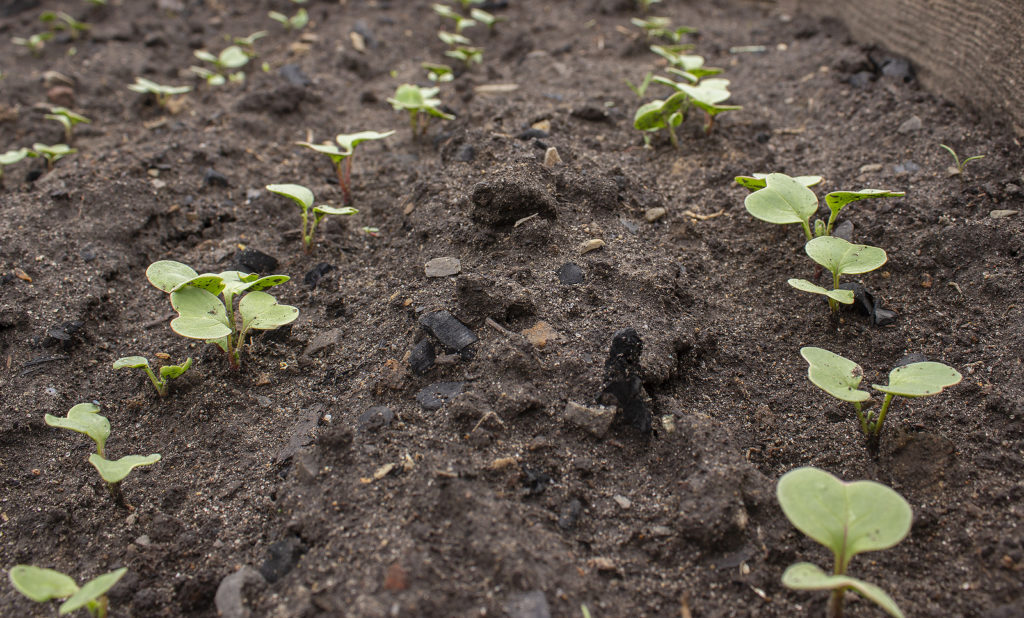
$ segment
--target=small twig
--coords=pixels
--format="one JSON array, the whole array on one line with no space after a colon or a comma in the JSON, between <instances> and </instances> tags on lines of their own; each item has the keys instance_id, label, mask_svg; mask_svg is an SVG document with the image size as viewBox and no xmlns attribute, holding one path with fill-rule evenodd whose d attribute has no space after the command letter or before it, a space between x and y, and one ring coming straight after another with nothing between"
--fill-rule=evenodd
<instances>
[{"instance_id":1,"label":"small twig","mask_svg":"<svg viewBox=\"0 0 1024 618\"><path fill-rule=\"evenodd\" d=\"M512 338L518 338L518 335L502 326L489 317L485 319L485 323L506 336Z\"/></svg>"},{"instance_id":2,"label":"small twig","mask_svg":"<svg viewBox=\"0 0 1024 618\"><path fill-rule=\"evenodd\" d=\"M169 313L160 317L145 323L143 325L144 330L148 330L161 324L167 320L174 317L175 313Z\"/></svg>"},{"instance_id":3,"label":"small twig","mask_svg":"<svg viewBox=\"0 0 1024 618\"><path fill-rule=\"evenodd\" d=\"M70 358L65 355L57 355L59 356L45 357L38 357L28 361L23 364L22 369L18 375L23 376L33 373L41 368L40 365L51 362L58 361L67 360Z\"/></svg>"}]
</instances>

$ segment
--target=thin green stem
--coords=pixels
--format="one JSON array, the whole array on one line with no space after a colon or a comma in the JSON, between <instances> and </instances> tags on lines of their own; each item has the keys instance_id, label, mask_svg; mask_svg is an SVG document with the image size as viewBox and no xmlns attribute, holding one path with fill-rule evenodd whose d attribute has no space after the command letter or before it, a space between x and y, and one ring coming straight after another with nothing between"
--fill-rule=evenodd
<instances>
[{"instance_id":1,"label":"thin green stem","mask_svg":"<svg viewBox=\"0 0 1024 618\"><path fill-rule=\"evenodd\" d=\"M813 234L809 225L809 221L803 220L805 221L801 221L802 226L804 230L806 238L808 241L813 239Z\"/></svg>"},{"instance_id":2,"label":"thin green stem","mask_svg":"<svg viewBox=\"0 0 1024 618\"><path fill-rule=\"evenodd\" d=\"M418 110L410 110L410 124L414 140L418 135Z\"/></svg>"},{"instance_id":3,"label":"thin green stem","mask_svg":"<svg viewBox=\"0 0 1024 618\"><path fill-rule=\"evenodd\" d=\"M867 436L870 434L869 429L868 420L865 416L862 410L862 406L860 402L853 402L854 404L858 419L863 433Z\"/></svg>"},{"instance_id":4,"label":"thin green stem","mask_svg":"<svg viewBox=\"0 0 1024 618\"><path fill-rule=\"evenodd\" d=\"M893 393L887 393L885 397L876 421L874 423L872 428L873 432L876 436L880 435L880 432L891 403L894 398Z\"/></svg>"},{"instance_id":5,"label":"thin green stem","mask_svg":"<svg viewBox=\"0 0 1024 618\"><path fill-rule=\"evenodd\" d=\"M167 385L165 380L158 379L148 364L143 367L148 376L159 394L162 397L166 396L167 392Z\"/></svg>"},{"instance_id":6,"label":"thin green stem","mask_svg":"<svg viewBox=\"0 0 1024 618\"><path fill-rule=\"evenodd\" d=\"M679 144L678 139L671 121L671 114L667 117L663 116L670 138L671 143L674 148L679 149Z\"/></svg>"},{"instance_id":7,"label":"thin green stem","mask_svg":"<svg viewBox=\"0 0 1024 618\"><path fill-rule=\"evenodd\" d=\"M827 223L825 235L827 236L831 236L836 218L837 220L838 211L832 211L829 218Z\"/></svg>"}]
</instances>

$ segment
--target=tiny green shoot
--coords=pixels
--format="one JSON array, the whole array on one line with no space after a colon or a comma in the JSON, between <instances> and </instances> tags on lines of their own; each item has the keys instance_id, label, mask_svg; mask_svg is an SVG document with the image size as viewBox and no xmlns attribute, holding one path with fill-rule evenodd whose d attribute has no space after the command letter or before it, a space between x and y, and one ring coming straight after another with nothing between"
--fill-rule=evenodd
<instances>
[{"instance_id":1,"label":"tiny green shoot","mask_svg":"<svg viewBox=\"0 0 1024 618\"><path fill-rule=\"evenodd\" d=\"M31 35L27 38L17 37L12 37L11 42L16 45L26 47L34 56L40 56L45 46L45 42L50 40L54 37L54 33L50 32L44 32Z\"/></svg>"},{"instance_id":2,"label":"tiny green shoot","mask_svg":"<svg viewBox=\"0 0 1024 618\"><path fill-rule=\"evenodd\" d=\"M442 103L438 97L439 87L425 88L410 84L401 84L396 90L394 97L386 99L396 111L407 111L410 118L410 124L414 139L417 135L426 132L429 117L433 116L448 120L454 119L454 115L443 112L437 107ZM423 121L419 121L422 113Z\"/></svg>"},{"instance_id":3,"label":"tiny green shoot","mask_svg":"<svg viewBox=\"0 0 1024 618\"><path fill-rule=\"evenodd\" d=\"M374 131L364 131L351 134L338 134L335 139L337 146L326 142L322 144L315 144L307 142L297 142L297 144L328 156L331 160L336 172L339 184L343 197L343 206L352 204L351 185L351 159L357 147L361 142L384 139L394 134L394 130L382 133ZM350 214L348 213L328 213L332 214Z\"/></svg>"},{"instance_id":4,"label":"tiny green shoot","mask_svg":"<svg viewBox=\"0 0 1024 618\"><path fill-rule=\"evenodd\" d=\"M665 100L655 100L641 105L637 110L634 117L634 129L646 132L655 132L661 129L667 129L673 147L679 148L678 139L674 130L683 122L682 108L687 102L688 97L685 93L677 92Z\"/></svg>"},{"instance_id":5,"label":"tiny green shoot","mask_svg":"<svg viewBox=\"0 0 1024 618\"><path fill-rule=\"evenodd\" d=\"M722 78L712 78L700 80L696 85L681 83L659 76L652 79L654 82L673 87L679 92L686 94L687 98L685 105L681 108L680 112L684 119L688 109L691 105L699 108L705 112L707 119L704 128L705 133L710 132L715 118L718 114L728 111L741 110L741 106L720 104L732 96L728 88L730 81ZM710 73L696 73L681 71L680 74L688 73L699 79L699 75L705 75Z\"/></svg>"},{"instance_id":6,"label":"tiny green shoot","mask_svg":"<svg viewBox=\"0 0 1024 618\"><path fill-rule=\"evenodd\" d=\"M670 18L653 16L645 19L639 18L631 18L631 23L644 31L648 39L658 38L662 38L669 41L674 44L678 44L683 35L697 32L696 29L684 26L673 28Z\"/></svg>"},{"instance_id":7,"label":"tiny green shoot","mask_svg":"<svg viewBox=\"0 0 1024 618\"><path fill-rule=\"evenodd\" d=\"M57 610L60 616L85 608L92 618L106 618L108 614L108 601L106 594L128 571L127 566L99 576L79 587L72 578L56 570L27 565L16 565L9 570L9 579L16 590L26 597L36 602L41 603L57 600L66 599Z\"/></svg>"},{"instance_id":8,"label":"tiny green shoot","mask_svg":"<svg viewBox=\"0 0 1024 618\"><path fill-rule=\"evenodd\" d=\"M288 198L295 202L301 209L302 229L302 239L307 253L312 251L314 234L319 223L327 215L353 215L357 213L356 209L349 207L338 208L324 205L314 206L314 197L312 191L303 186L295 184L277 184L266 186L267 190L278 195ZM309 220L309 209L313 210L314 216L313 221Z\"/></svg>"},{"instance_id":9,"label":"tiny green shoot","mask_svg":"<svg viewBox=\"0 0 1024 618\"><path fill-rule=\"evenodd\" d=\"M654 77L653 72L648 71L638 85L635 85L627 79L624 80L626 84L630 89L639 99L643 99L649 86L652 82L652 78Z\"/></svg>"},{"instance_id":10,"label":"tiny green shoot","mask_svg":"<svg viewBox=\"0 0 1024 618\"><path fill-rule=\"evenodd\" d=\"M436 3L431 5L434 12L442 18L453 20L456 34L461 34L465 28L472 27L478 23L473 19L465 17L452 9L446 5Z\"/></svg>"},{"instance_id":11,"label":"tiny green shoot","mask_svg":"<svg viewBox=\"0 0 1024 618\"><path fill-rule=\"evenodd\" d=\"M231 45L223 49L217 56L206 50L197 50L193 52L195 57L214 66L215 71L201 67L193 66L189 69L206 80L208 84L215 86L223 85L226 81L237 82L244 82L244 72L231 72L249 63L250 58L239 45Z\"/></svg>"},{"instance_id":12,"label":"tiny green shoot","mask_svg":"<svg viewBox=\"0 0 1024 618\"><path fill-rule=\"evenodd\" d=\"M77 20L66 12L60 11L44 11L39 18L43 23L47 23L51 31L57 31L68 30L72 39L77 39L83 32L87 31L92 27L88 24Z\"/></svg>"},{"instance_id":13,"label":"tiny green shoot","mask_svg":"<svg viewBox=\"0 0 1024 618\"><path fill-rule=\"evenodd\" d=\"M883 265L887 260L887 255L883 249L866 245L854 244L838 237L828 236L819 236L805 243L805 251L813 260L833 274L833 285L831 291L803 279L789 279L787 283L799 290L826 296L832 313L838 313L838 303L853 304L855 294L850 290L839 289L839 279L842 274L861 274L875 270Z\"/></svg>"},{"instance_id":14,"label":"tiny green shoot","mask_svg":"<svg viewBox=\"0 0 1024 618\"><path fill-rule=\"evenodd\" d=\"M32 148L38 155L44 157L47 162L47 166L48 170L52 170L55 163L62 158L78 151L75 149L71 148L66 144L47 145L40 143L35 143Z\"/></svg>"},{"instance_id":15,"label":"tiny green shoot","mask_svg":"<svg viewBox=\"0 0 1024 618\"><path fill-rule=\"evenodd\" d=\"M478 5L483 4L486 0L458 0L463 10L468 10L474 5Z\"/></svg>"},{"instance_id":16,"label":"tiny green shoot","mask_svg":"<svg viewBox=\"0 0 1024 618\"><path fill-rule=\"evenodd\" d=\"M268 15L271 19L278 22L287 30L301 30L308 24L309 18L307 10L300 7L294 16L289 17L277 11L270 11Z\"/></svg>"},{"instance_id":17,"label":"tiny green shoot","mask_svg":"<svg viewBox=\"0 0 1024 618\"><path fill-rule=\"evenodd\" d=\"M262 30L253 33L245 37L234 37L232 42L242 48L246 55L253 59L256 55L254 48L256 41L268 35L268 32Z\"/></svg>"},{"instance_id":18,"label":"tiny green shoot","mask_svg":"<svg viewBox=\"0 0 1024 618\"><path fill-rule=\"evenodd\" d=\"M470 17L477 22L484 24L492 33L497 23L507 20L505 18L496 16L488 12L478 8L470 8Z\"/></svg>"},{"instance_id":19,"label":"tiny green shoot","mask_svg":"<svg viewBox=\"0 0 1024 618\"><path fill-rule=\"evenodd\" d=\"M433 82L438 83L451 82L454 78L454 74L452 69L449 65L428 63L424 62L420 66L428 72L428 79Z\"/></svg>"},{"instance_id":20,"label":"tiny green shoot","mask_svg":"<svg viewBox=\"0 0 1024 618\"><path fill-rule=\"evenodd\" d=\"M483 59L483 50L477 47L461 46L457 46L444 52L445 56L462 61L468 70L473 64L481 64Z\"/></svg>"},{"instance_id":21,"label":"tiny green shoot","mask_svg":"<svg viewBox=\"0 0 1024 618\"><path fill-rule=\"evenodd\" d=\"M172 330L183 337L202 340L217 345L226 353L233 368L239 368L246 335L255 330L272 330L293 322L299 315L298 308L279 304L275 298L262 290L284 283L290 278L282 275L261 276L237 271L227 271L217 274L207 273L201 275L187 265L175 261L163 260L151 264L147 270L146 275L151 284L169 294L172 306L179 315L170 324ZM234 300L241 295L236 313ZM236 320L241 317L241 326Z\"/></svg>"},{"instance_id":22,"label":"tiny green shoot","mask_svg":"<svg viewBox=\"0 0 1024 618\"><path fill-rule=\"evenodd\" d=\"M0 187L3 183L3 175L4 167L12 165L28 157L36 157L39 155L35 151L27 148L18 148L20 149L8 151L0 155Z\"/></svg>"},{"instance_id":23,"label":"tiny green shoot","mask_svg":"<svg viewBox=\"0 0 1024 618\"><path fill-rule=\"evenodd\" d=\"M440 40L450 47L463 46L468 46L472 44L472 40L461 34L448 32L443 30L438 32L438 36Z\"/></svg>"},{"instance_id":24,"label":"tiny green shoot","mask_svg":"<svg viewBox=\"0 0 1024 618\"><path fill-rule=\"evenodd\" d=\"M984 158L986 155L979 155L965 158L961 161L957 153L950 147L944 144L940 144L940 147L948 151L954 160L955 166L949 168L951 175L960 175L961 178L967 164L972 161Z\"/></svg>"},{"instance_id":25,"label":"tiny green shoot","mask_svg":"<svg viewBox=\"0 0 1024 618\"><path fill-rule=\"evenodd\" d=\"M72 141L72 135L73 127L80 123L91 123L89 119L66 108L58 106L51 108L50 113L43 116L47 119L51 119L57 121L63 126L65 134L65 141L69 143Z\"/></svg>"},{"instance_id":26,"label":"tiny green shoot","mask_svg":"<svg viewBox=\"0 0 1024 618\"><path fill-rule=\"evenodd\" d=\"M180 94L184 94L192 91L192 86L170 86L162 85L142 77L135 77L136 82L127 86L128 89L141 94L153 94L158 106L162 108L166 107L172 96Z\"/></svg>"},{"instance_id":27,"label":"tiny green shoot","mask_svg":"<svg viewBox=\"0 0 1024 618\"><path fill-rule=\"evenodd\" d=\"M889 373L889 385L871 385L877 390L886 394L881 407L876 416L872 410L863 411L862 403L870 399L870 393L859 388L864 375L863 369L856 363L822 348L803 347L800 353L809 364L808 377L811 382L834 397L853 404L862 430L871 445L876 445L885 419L894 398L900 396L911 398L928 396L940 393L945 388L959 383L962 378L960 373L945 364L929 361L913 363L895 368Z\"/></svg>"},{"instance_id":28,"label":"tiny green shoot","mask_svg":"<svg viewBox=\"0 0 1024 618\"><path fill-rule=\"evenodd\" d=\"M192 364L192 359L188 358L185 362L179 365L169 365L160 367L159 378L152 370L148 361L145 357L135 356L118 358L113 364L113 369L118 370L126 368L140 368L145 371L160 397L165 397L168 393L168 385L169 381L180 376L188 370Z\"/></svg>"},{"instance_id":29,"label":"tiny green shoot","mask_svg":"<svg viewBox=\"0 0 1024 618\"><path fill-rule=\"evenodd\" d=\"M859 553L882 550L895 546L908 535L912 522L912 509L905 499L889 487L873 481L844 482L827 472L811 467L801 467L786 473L778 481L776 495L784 514L797 529L833 552L834 561L831 575L812 563L803 562L788 566L782 577L782 584L794 590L830 591L828 617L842 618L844 593L848 588L879 606L891 616L901 618L903 614L893 599L879 587L846 574L851 559Z\"/></svg>"}]
</instances>

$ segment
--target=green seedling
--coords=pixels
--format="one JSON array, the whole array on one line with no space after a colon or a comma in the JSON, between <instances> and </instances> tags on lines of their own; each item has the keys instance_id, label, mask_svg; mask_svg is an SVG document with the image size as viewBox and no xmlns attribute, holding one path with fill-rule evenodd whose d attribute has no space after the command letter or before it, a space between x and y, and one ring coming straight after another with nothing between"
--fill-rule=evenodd
<instances>
[{"instance_id":1,"label":"green seedling","mask_svg":"<svg viewBox=\"0 0 1024 618\"><path fill-rule=\"evenodd\" d=\"M470 9L474 5L478 5L483 4L486 0L458 0L461 6L464 11Z\"/></svg>"},{"instance_id":2,"label":"green seedling","mask_svg":"<svg viewBox=\"0 0 1024 618\"><path fill-rule=\"evenodd\" d=\"M444 19L453 19L456 34L461 34L464 29L478 24L474 19L465 17L464 16L445 5L435 3L431 5L434 12Z\"/></svg>"},{"instance_id":3,"label":"green seedling","mask_svg":"<svg viewBox=\"0 0 1024 618\"><path fill-rule=\"evenodd\" d=\"M704 61L703 57L682 53L687 51L692 50L694 46L690 44L674 44L672 45L651 45L649 49L666 60L668 67L682 68L695 65L702 66Z\"/></svg>"},{"instance_id":4,"label":"green seedling","mask_svg":"<svg viewBox=\"0 0 1024 618\"><path fill-rule=\"evenodd\" d=\"M136 82L127 86L128 89L141 94L153 94L158 106L162 108L166 107L172 96L180 94L184 94L192 91L192 86L168 86L162 85L141 77L135 77Z\"/></svg>"},{"instance_id":5,"label":"green seedling","mask_svg":"<svg viewBox=\"0 0 1024 618\"><path fill-rule=\"evenodd\" d=\"M755 173L751 176L738 176L734 179L736 183L750 191L755 191L766 187L766 179L768 174L762 173ZM807 175L803 176L792 177L799 183L807 187L812 187L818 185L823 181L823 177L818 175Z\"/></svg>"},{"instance_id":6,"label":"green seedling","mask_svg":"<svg viewBox=\"0 0 1024 618\"><path fill-rule=\"evenodd\" d=\"M250 58L239 45L231 45L222 50L217 56L205 50L194 50L194 56L202 61L210 63L215 67L214 71L201 67L193 66L189 69L206 80L208 84L215 86L222 85L228 81L235 82L244 82L244 71L231 72L248 64Z\"/></svg>"},{"instance_id":7,"label":"green seedling","mask_svg":"<svg viewBox=\"0 0 1024 618\"><path fill-rule=\"evenodd\" d=\"M294 184L266 185L268 191L292 200L301 208L302 228L302 237L307 254L312 252L314 232L325 215L353 215L357 213L356 209L349 207L339 208L323 205L313 206L314 198L312 191L303 186ZM309 220L309 212L311 208L314 214L312 221Z\"/></svg>"},{"instance_id":8,"label":"green seedling","mask_svg":"<svg viewBox=\"0 0 1024 618\"><path fill-rule=\"evenodd\" d=\"M781 225L798 223L802 225L807 240L820 236L831 236L838 214L849 204L859 200L889 197L902 197L906 193L872 189L863 189L859 191L839 191L826 194L825 201L831 212L827 224L820 220L815 221L813 232L809 219L816 213L818 206L818 199L802 180L793 178L781 173L770 173L765 178L765 186L747 195L745 199L745 207L750 214L760 220ZM738 176L737 182L743 184Z\"/></svg>"},{"instance_id":9,"label":"green seedling","mask_svg":"<svg viewBox=\"0 0 1024 618\"><path fill-rule=\"evenodd\" d=\"M179 365L170 365L161 367L159 372L160 374L159 379L152 370L147 359L140 356L132 356L130 357L123 357L117 360L113 364L113 369L118 370L126 368L139 368L143 369L156 389L160 397L165 397L168 393L168 385L169 381L178 377L185 373L192 366L192 359L188 358L185 362Z\"/></svg>"},{"instance_id":10,"label":"green seedling","mask_svg":"<svg viewBox=\"0 0 1024 618\"><path fill-rule=\"evenodd\" d=\"M649 86L651 83L654 76L652 72L648 71L645 75L642 81L637 85L632 84L628 79L624 80L626 84L630 89L639 99L643 99Z\"/></svg>"},{"instance_id":11,"label":"green seedling","mask_svg":"<svg viewBox=\"0 0 1024 618\"><path fill-rule=\"evenodd\" d=\"M854 405L861 428L872 447L877 446L878 437L893 400L897 396L912 398L928 396L940 393L945 388L959 383L963 377L956 370L942 363L928 361L909 364L895 368L889 373L889 385L871 385L877 390L886 394L877 416L872 410L864 411L862 404L870 398L870 393L859 388L864 375L863 369L856 363L824 349L813 347L803 347L800 353L809 364L808 377L811 382L832 396Z\"/></svg>"},{"instance_id":12,"label":"green seedling","mask_svg":"<svg viewBox=\"0 0 1024 618\"><path fill-rule=\"evenodd\" d=\"M62 158L78 151L75 149L71 148L66 144L58 144L50 146L40 143L35 143L32 148L38 155L44 157L47 162L47 166L48 170L52 170L55 163Z\"/></svg>"},{"instance_id":13,"label":"green seedling","mask_svg":"<svg viewBox=\"0 0 1024 618\"><path fill-rule=\"evenodd\" d=\"M634 119L634 127L638 130L650 133L663 129L667 130L673 147L679 148L678 139L674 130L683 122L682 108L687 102L687 95L679 91L665 100L655 100L642 105L637 109ZM648 141L648 135L644 134L646 144Z\"/></svg>"},{"instance_id":14,"label":"green seedling","mask_svg":"<svg viewBox=\"0 0 1024 618\"><path fill-rule=\"evenodd\" d=\"M631 23L644 31L648 39L658 38L662 38L667 40L676 45L685 34L697 33L696 29L684 26L673 28L671 23L671 19L664 17L656 17L652 16L645 19L637 18L631 18Z\"/></svg>"},{"instance_id":15,"label":"green seedling","mask_svg":"<svg viewBox=\"0 0 1024 618\"><path fill-rule=\"evenodd\" d=\"M250 58L256 57L254 46L256 41L268 35L268 32L262 30L253 33L246 37L234 37L232 42L242 48L246 55Z\"/></svg>"},{"instance_id":16,"label":"green seedling","mask_svg":"<svg viewBox=\"0 0 1024 618\"><path fill-rule=\"evenodd\" d=\"M846 574L850 563L857 554L891 548L907 537L912 523L912 509L905 499L889 487L873 481L844 482L827 472L811 467L804 467L789 471L778 480L777 498L785 515L798 530L833 552L834 561L831 575L812 563L803 562L788 566L782 577L782 584L794 590L831 591L827 610L829 618L841 618L843 614L843 597L848 588L882 608L890 616L902 618L903 614L893 599L879 587Z\"/></svg>"},{"instance_id":17,"label":"green seedling","mask_svg":"<svg viewBox=\"0 0 1024 618\"><path fill-rule=\"evenodd\" d=\"M647 12L653 4L656 4L662 2L662 0L637 0L637 5L639 9L643 12Z\"/></svg>"},{"instance_id":18,"label":"green seedling","mask_svg":"<svg viewBox=\"0 0 1024 618\"><path fill-rule=\"evenodd\" d=\"M940 144L940 147L948 151L954 160L955 166L949 168L951 175L958 175L962 176L966 166L970 161L981 159L985 157L985 155L979 155L965 158L961 161L957 153L950 147L944 144Z\"/></svg>"},{"instance_id":19,"label":"green seedling","mask_svg":"<svg viewBox=\"0 0 1024 618\"><path fill-rule=\"evenodd\" d=\"M853 244L841 238L829 236L819 236L808 241L805 246L805 251L813 260L833 274L833 288L829 290L803 279L789 279L788 283L794 288L807 292L824 295L828 298L829 306L833 313L838 312L838 303L852 304L854 300L854 291L839 289L839 279L842 274L860 274L872 271L882 266L888 260L885 251L879 248L866 245Z\"/></svg>"},{"instance_id":20,"label":"green seedling","mask_svg":"<svg viewBox=\"0 0 1024 618\"><path fill-rule=\"evenodd\" d=\"M396 89L395 97L386 99L396 111L408 111L413 137L426 131L429 117L433 116L448 120L454 119L454 115L443 112L437 107L442 103L438 97L439 87L425 88L410 84L402 84ZM421 113L423 117L422 124L420 121Z\"/></svg>"},{"instance_id":21,"label":"green seedling","mask_svg":"<svg viewBox=\"0 0 1024 618\"><path fill-rule=\"evenodd\" d=\"M147 270L146 275L151 284L169 294L172 306L179 314L170 324L173 331L187 338L204 340L218 346L226 353L233 368L239 368L246 335L255 330L272 330L293 322L299 315L298 308L279 304L275 298L262 290L284 283L290 278L282 275L263 276L232 271L227 271L217 274L199 274L187 265L174 261L165 260L152 263ZM240 295L236 313L234 301Z\"/></svg>"},{"instance_id":22,"label":"green seedling","mask_svg":"<svg viewBox=\"0 0 1024 618\"><path fill-rule=\"evenodd\" d=\"M277 11L270 11L267 16L281 24L287 30L301 30L308 24L309 20L308 11L304 8L299 8L295 15L289 17Z\"/></svg>"},{"instance_id":23,"label":"green seedling","mask_svg":"<svg viewBox=\"0 0 1024 618\"><path fill-rule=\"evenodd\" d=\"M443 30L438 32L438 38L447 45L451 47L462 46L469 46L472 44L472 40L461 34L448 32Z\"/></svg>"},{"instance_id":24,"label":"green seedling","mask_svg":"<svg viewBox=\"0 0 1024 618\"><path fill-rule=\"evenodd\" d=\"M57 106L50 109L51 113L45 115L44 118L54 120L60 123L64 128L66 142L70 143L72 140L72 132L75 125L82 123L91 123L89 119L66 108Z\"/></svg>"},{"instance_id":25,"label":"green seedling","mask_svg":"<svg viewBox=\"0 0 1024 618\"><path fill-rule=\"evenodd\" d=\"M108 601L106 594L128 571L127 566L99 576L79 587L72 578L56 570L27 565L16 565L9 570L9 580L18 592L35 602L44 603L54 600L66 599L58 609L59 615L66 615L84 607L92 618L106 618L108 614Z\"/></svg>"},{"instance_id":26,"label":"green seedling","mask_svg":"<svg viewBox=\"0 0 1024 618\"><path fill-rule=\"evenodd\" d=\"M448 65L427 63L421 63L421 67L427 71L429 80L436 83L441 83L453 81L454 75L452 68Z\"/></svg>"},{"instance_id":27,"label":"green seedling","mask_svg":"<svg viewBox=\"0 0 1024 618\"><path fill-rule=\"evenodd\" d=\"M468 70L474 64L482 64L483 52L482 48L463 46L458 46L453 49L444 52L445 56L457 59L462 61Z\"/></svg>"},{"instance_id":28,"label":"green seedling","mask_svg":"<svg viewBox=\"0 0 1024 618\"><path fill-rule=\"evenodd\" d=\"M382 133L374 131L364 131L352 134L338 134L335 139L337 146L329 143L317 144L306 142L297 142L297 145L303 146L326 155L330 158L335 169L343 197L343 206L352 204L351 185L351 159L357 146L362 142L383 139L393 135L395 131L390 131ZM349 213L327 213L331 214L351 214Z\"/></svg>"},{"instance_id":29,"label":"green seedling","mask_svg":"<svg viewBox=\"0 0 1024 618\"><path fill-rule=\"evenodd\" d=\"M25 47L35 56L40 56L45 46L45 42L51 40L55 35L51 32L32 34L28 39L20 37L12 37L11 41L13 44Z\"/></svg>"},{"instance_id":30,"label":"green seedling","mask_svg":"<svg viewBox=\"0 0 1024 618\"><path fill-rule=\"evenodd\" d=\"M507 19L496 16L488 12L478 8L470 8L470 17L476 21L483 24L492 32L497 23L504 21Z\"/></svg>"},{"instance_id":31,"label":"green seedling","mask_svg":"<svg viewBox=\"0 0 1024 618\"><path fill-rule=\"evenodd\" d=\"M79 21L67 13L62 11L44 11L40 16L40 21L47 24L51 31L57 31L68 30L72 39L76 39L83 33L87 31L92 27L89 24Z\"/></svg>"},{"instance_id":32,"label":"green seedling","mask_svg":"<svg viewBox=\"0 0 1024 618\"><path fill-rule=\"evenodd\" d=\"M35 151L27 148L20 148L20 149L8 151L0 155L0 186L3 186L3 175L4 167L12 165L26 158L40 156Z\"/></svg>"},{"instance_id":33,"label":"green seedling","mask_svg":"<svg viewBox=\"0 0 1024 618\"><path fill-rule=\"evenodd\" d=\"M99 406L91 403L82 403L74 406L69 410L66 417L57 417L47 414L43 418L48 426L68 429L88 436L95 442L97 451L89 455L89 461L97 470L107 484L109 492L119 506L127 507L120 487L121 481L136 467L151 465L161 460L161 454L153 454L146 456L130 455L114 461L105 459L105 446L110 434L110 423L106 418L98 414Z\"/></svg>"},{"instance_id":34,"label":"green seedling","mask_svg":"<svg viewBox=\"0 0 1024 618\"><path fill-rule=\"evenodd\" d=\"M707 120L704 126L705 133L710 132L715 118L718 114L728 111L741 110L742 106L720 104L732 95L728 90L729 80L721 78L714 78L704 79L695 85L675 82L661 76L653 78L654 82L664 85L668 85L687 95L687 101L680 111L684 119L690 106L696 106L705 112ZM687 72L681 70L680 75ZM692 73L693 76L700 73Z\"/></svg>"}]
</instances>

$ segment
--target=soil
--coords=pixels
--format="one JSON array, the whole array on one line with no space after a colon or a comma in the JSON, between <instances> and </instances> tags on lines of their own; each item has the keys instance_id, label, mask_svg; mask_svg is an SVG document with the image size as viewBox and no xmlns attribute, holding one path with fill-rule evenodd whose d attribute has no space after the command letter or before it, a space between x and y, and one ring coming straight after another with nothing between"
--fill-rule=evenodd
<instances>
[{"instance_id":1,"label":"soil","mask_svg":"<svg viewBox=\"0 0 1024 618\"><path fill-rule=\"evenodd\" d=\"M909 616L1020 616L1024 586L1024 438L1022 216L993 217L992 211L1024 210L1024 154L1000 116L961 110L919 87L905 61L854 44L839 24L782 14L773 3L692 1L657 4L655 12L701 31L689 41L730 80L737 111L721 114L708 135L695 115L681 127L678 151L659 133L647 149L631 121L639 101L626 86L657 64L634 25L631 1L509 1L493 34L467 31L484 49L484 61L440 88L455 121L434 121L419 139L386 101L401 82L428 84L419 64L445 60L429 1L310 2L310 26L290 33L266 17L267 10L295 11L290 2L113 2L107 7L27 0L0 7L0 143L3 149L62 141L62 129L42 115L56 101L93 120L74 129L75 152L48 170L35 159L5 169L0 226L0 566L26 563L60 569L81 581L125 565L130 573L109 592L112 616L313 616L579 616L584 603L593 616L790 616L823 613L827 595L789 591L779 581L785 566L802 559L827 567L831 556L788 524L774 497L774 482L789 469L812 464L847 480L873 479L897 489L914 507L914 528L902 544L854 559L850 574L884 586ZM833 320L824 302L785 285L788 278L815 276L797 226L774 226L749 217L735 175L774 171L825 176L817 192L868 187L905 191L906 198L858 202L843 212L857 241L885 248L890 260L881 270L857 277L897 319L884 327L853 311ZM218 348L174 335L168 296L147 283L144 270L156 259L176 259L204 272L259 269L292 277L271 292L302 312L292 326L257 336L234 371ZM902 356L919 353L959 369L964 381L935 397L896 400L876 455L868 451L851 409L809 384L799 347L821 346L861 363L868 383L881 383ZM301 183L331 205L341 196L327 159L294 144L367 129L398 131L386 140L361 145L353 162L356 216L325 219L313 254L302 252L296 206L264 190L267 183ZM88 461L89 439L45 426L43 417L95 399L112 424L108 455L162 453L162 462L133 472L122 485L130 510L116 507ZM265 28L243 85L201 86L188 72L194 51ZM141 373L110 369L116 357L159 353L196 363L161 399ZM36 57L10 40L39 31L42 9L64 9L94 27L78 41L61 34ZM197 87L167 111L124 87L137 77ZM8 616L54 615L2 585L0 605ZM941 143L983 158L953 178ZM424 264L439 256L459 259L459 274L427 278ZM878 616L881 610L848 594L848 616ZM276 258L277 265L255 266L252 249ZM557 148L562 164L543 166L547 147ZM581 255L581 244L594 238L605 246ZM729 52L761 44L763 52Z\"/></svg>"}]
</instances>

